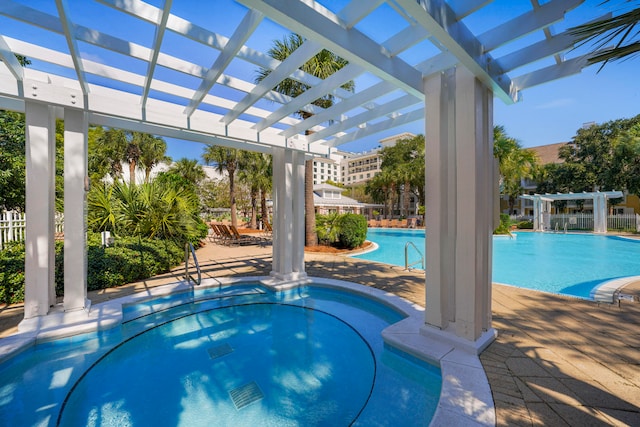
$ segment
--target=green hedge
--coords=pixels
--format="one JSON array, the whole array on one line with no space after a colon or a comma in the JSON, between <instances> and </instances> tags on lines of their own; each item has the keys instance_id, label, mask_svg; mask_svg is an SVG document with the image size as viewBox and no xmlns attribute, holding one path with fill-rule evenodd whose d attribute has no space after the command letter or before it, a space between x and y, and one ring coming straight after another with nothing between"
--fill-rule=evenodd
<instances>
[{"instance_id":1,"label":"green hedge","mask_svg":"<svg viewBox=\"0 0 640 427\"><path fill-rule=\"evenodd\" d=\"M522 229L533 229L533 227L534 225L532 221L521 221L517 224L517 228Z\"/></svg>"},{"instance_id":2,"label":"green hedge","mask_svg":"<svg viewBox=\"0 0 640 427\"><path fill-rule=\"evenodd\" d=\"M338 233L338 242L341 247L348 249L355 249L364 243L367 235L367 221L365 217L361 215L347 213L343 215L340 220L340 229Z\"/></svg>"},{"instance_id":3,"label":"green hedge","mask_svg":"<svg viewBox=\"0 0 640 427\"><path fill-rule=\"evenodd\" d=\"M117 238L115 244L109 247L102 247L100 235L96 233L89 233L88 240L88 248L87 283L88 291L120 286L129 283L142 280L168 271L173 267L184 261L184 246L168 240L159 240L133 237ZM12 304L24 301L24 260L25 248L24 243L12 243L4 250L0 251L0 302ZM56 295L62 297L64 290L64 273L63 242L56 242L55 271Z\"/></svg>"},{"instance_id":4,"label":"green hedge","mask_svg":"<svg viewBox=\"0 0 640 427\"><path fill-rule=\"evenodd\" d=\"M7 303L14 303L24 301L24 273L25 247L24 243L10 242L4 250L0 250L0 302Z\"/></svg>"}]
</instances>

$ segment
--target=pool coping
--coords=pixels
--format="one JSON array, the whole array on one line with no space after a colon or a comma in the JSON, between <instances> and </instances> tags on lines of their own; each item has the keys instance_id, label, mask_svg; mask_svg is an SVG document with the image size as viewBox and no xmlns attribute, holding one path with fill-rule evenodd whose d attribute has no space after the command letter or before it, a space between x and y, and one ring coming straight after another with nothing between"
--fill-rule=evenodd
<instances>
[{"instance_id":1,"label":"pool coping","mask_svg":"<svg viewBox=\"0 0 640 427\"><path fill-rule=\"evenodd\" d=\"M442 384L440 398L430 425L434 426L447 425L494 426L496 421L495 409L489 382L478 355L496 336L495 330L486 331L480 339L480 349L463 339L452 339L450 335L425 325L424 308L389 292L347 281L316 277L310 277L286 282L267 276L250 276L237 278L215 278L205 279L199 288L238 284L245 282L257 282L276 291L282 291L309 284L334 288L374 299L404 314L406 318L385 328L382 332L384 342L426 362L439 366L442 373ZM123 307L173 293L193 290L193 286L183 280L94 305L90 309L65 312L57 305L49 315L23 320L20 324L19 333L0 339L0 364L36 344L66 337L113 328L121 324L123 320Z\"/></svg>"},{"instance_id":2,"label":"pool coping","mask_svg":"<svg viewBox=\"0 0 640 427\"><path fill-rule=\"evenodd\" d=\"M590 296L594 301L599 302L611 303L612 304L616 302L621 289L633 282L640 281L640 275L635 276L628 276L610 280L603 282L591 291Z\"/></svg>"}]
</instances>

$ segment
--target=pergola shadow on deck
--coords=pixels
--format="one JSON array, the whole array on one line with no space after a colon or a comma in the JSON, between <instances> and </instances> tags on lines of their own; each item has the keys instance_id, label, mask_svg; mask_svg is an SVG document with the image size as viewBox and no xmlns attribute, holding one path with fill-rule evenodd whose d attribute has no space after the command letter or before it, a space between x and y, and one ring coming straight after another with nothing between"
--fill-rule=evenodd
<instances>
[{"instance_id":1,"label":"pergola shadow on deck","mask_svg":"<svg viewBox=\"0 0 640 427\"><path fill-rule=\"evenodd\" d=\"M497 173L492 144L494 96L507 104L518 100L520 90L579 72L587 64L587 56L571 51L574 42L562 20L583 3L579 0L519 3L517 9L510 1L369 1L353 0L329 6L304 0L224 0L195 5L167 0L158 7L140 0L58 1L41 5L5 0L0 6L0 107L26 113L27 209L25 320L49 315L55 303L53 233L54 201L54 119L64 119L65 251L64 302L57 310L73 311L89 308L86 286L86 251L87 133L89 124L139 131L162 136L273 154L274 215L271 277L284 282L307 278L304 259L304 164L314 156L326 156L340 145L421 120L425 120L427 219L426 317L418 327L421 337L478 354L496 337L491 318L491 234L498 215ZM349 64L323 81L301 70L301 66L324 48L347 60ZM282 62L270 57L265 39L290 32L299 33L306 41ZM309 89L293 99L272 89L288 77L306 85ZM320 108L312 102L329 94L336 100L330 108ZM269 76L258 83L247 70L268 69ZM22 67L14 55L27 56L33 63ZM355 80L356 92L345 91L342 84ZM311 117L299 121L299 110Z\"/></svg>"}]
</instances>

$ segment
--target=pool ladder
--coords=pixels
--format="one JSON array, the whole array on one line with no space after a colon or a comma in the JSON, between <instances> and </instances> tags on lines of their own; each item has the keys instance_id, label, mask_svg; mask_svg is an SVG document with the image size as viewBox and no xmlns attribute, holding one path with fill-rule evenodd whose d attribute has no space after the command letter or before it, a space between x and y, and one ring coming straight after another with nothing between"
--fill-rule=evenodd
<instances>
[{"instance_id":1,"label":"pool ladder","mask_svg":"<svg viewBox=\"0 0 640 427\"><path fill-rule=\"evenodd\" d=\"M409 270L410 267L416 264L420 263L423 270L425 269L424 257L421 251L417 248L413 242L410 241L405 244L405 270ZM420 256L420 260L413 263L409 264L408 259L408 252L409 246L412 246L415 250Z\"/></svg>"},{"instance_id":2,"label":"pool ladder","mask_svg":"<svg viewBox=\"0 0 640 427\"><path fill-rule=\"evenodd\" d=\"M185 245L185 279L187 282L192 281L197 285L201 285L201 270L197 258L193 245L189 241ZM196 268L197 274L197 279L194 279L189 273L189 260L190 256L192 257Z\"/></svg>"}]
</instances>

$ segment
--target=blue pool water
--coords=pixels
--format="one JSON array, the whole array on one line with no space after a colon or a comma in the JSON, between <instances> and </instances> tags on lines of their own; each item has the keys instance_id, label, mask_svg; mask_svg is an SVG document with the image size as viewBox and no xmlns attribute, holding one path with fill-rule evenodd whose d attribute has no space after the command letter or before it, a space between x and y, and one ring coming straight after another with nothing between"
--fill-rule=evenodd
<instances>
[{"instance_id":1,"label":"blue pool water","mask_svg":"<svg viewBox=\"0 0 640 427\"><path fill-rule=\"evenodd\" d=\"M381 303L353 294L315 286L301 288L277 295L257 284L224 287L160 298L125 308L123 326L111 330L38 344L0 365L0 418L2 425L31 426L161 426L362 425L428 425L439 399L442 377L438 368L385 346L381 337L381 329L402 319L402 315Z\"/></svg>"},{"instance_id":2,"label":"blue pool water","mask_svg":"<svg viewBox=\"0 0 640 427\"><path fill-rule=\"evenodd\" d=\"M504 236L493 236L493 281L525 288L586 298L590 298L592 290L606 281L622 277L640 275L640 241L613 236L577 234L519 232L514 239ZM404 249L406 242L411 241L425 254L425 230L369 229L367 239L378 244L380 249L355 257L396 265L404 266ZM420 256L410 248L409 253L409 263L416 261Z\"/></svg>"}]
</instances>

